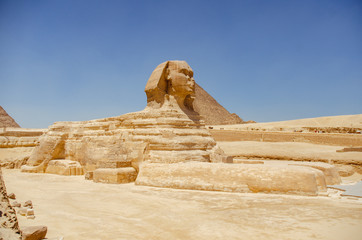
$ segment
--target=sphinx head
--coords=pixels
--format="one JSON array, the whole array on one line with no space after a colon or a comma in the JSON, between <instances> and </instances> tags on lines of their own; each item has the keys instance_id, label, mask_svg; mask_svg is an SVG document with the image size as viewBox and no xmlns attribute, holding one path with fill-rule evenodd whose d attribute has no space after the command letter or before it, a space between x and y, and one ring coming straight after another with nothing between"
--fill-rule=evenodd
<instances>
[{"instance_id":1,"label":"sphinx head","mask_svg":"<svg viewBox=\"0 0 362 240\"><path fill-rule=\"evenodd\" d=\"M174 97L181 108L186 108L193 111L193 103L195 92L195 82L193 78L193 72L190 66L184 61L168 61L159 65L152 73L146 85L145 91L147 96L147 102L148 106L160 106L164 103L166 95Z\"/></svg>"}]
</instances>

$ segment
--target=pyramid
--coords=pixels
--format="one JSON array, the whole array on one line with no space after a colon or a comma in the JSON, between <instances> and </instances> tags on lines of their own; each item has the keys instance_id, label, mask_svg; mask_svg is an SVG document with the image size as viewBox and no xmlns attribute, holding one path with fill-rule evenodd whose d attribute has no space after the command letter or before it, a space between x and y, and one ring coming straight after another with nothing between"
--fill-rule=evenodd
<instances>
[{"instance_id":1,"label":"pyramid","mask_svg":"<svg viewBox=\"0 0 362 240\"><path fill-rule=\"evenodd\" d=\"M9 116L7 112L0 106L0 127L20 127L11 116Z\"/></svg>"},{"instance_id":2,"label":"pyramid","mask_svg":"<svg viewBox=\"0 0 362 240\"><path fill-rule=\"evenodd\" d=\"M194 110L200 114L206 125L214 125L235 124L239 124L244 122L237 114L228 112L222 105L221 105L210 95L200 86L195 82L195 98L193 106L194 106Z\"/></svg>"}]
</instances>

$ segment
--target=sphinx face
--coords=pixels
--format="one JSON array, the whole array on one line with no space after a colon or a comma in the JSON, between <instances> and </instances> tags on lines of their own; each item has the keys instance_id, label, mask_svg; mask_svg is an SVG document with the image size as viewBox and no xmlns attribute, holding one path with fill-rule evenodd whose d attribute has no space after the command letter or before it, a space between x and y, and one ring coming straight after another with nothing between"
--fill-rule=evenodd
<instances>
[{"instance_id":1,"label":"sphinx face","mask_svg":"<svg viewBox=\"0 0 362 240\"><path fill-rule=\"evenodd\" d=\"M176 95L183 97L194 94L195 85L195 81L193 77L193 72L189 65L186 62L182 61L170 61L168 68L169 72L168 73L168 79L170 82L171 91Z\"/></svg>"}]
</instances>

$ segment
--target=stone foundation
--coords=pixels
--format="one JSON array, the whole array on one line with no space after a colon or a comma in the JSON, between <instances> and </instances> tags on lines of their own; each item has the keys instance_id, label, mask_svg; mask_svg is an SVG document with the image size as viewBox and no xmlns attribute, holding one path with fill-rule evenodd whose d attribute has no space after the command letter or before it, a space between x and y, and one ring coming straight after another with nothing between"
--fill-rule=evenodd
<instances>
[{"instance_id":1,"label":"stone foundation","mask_svg":"<svg viewBox=\"0 0 362 240\"><path fill-rule=\"evenodd\" d=\"M117 184L124 183L128 183L133 182L135 181L137 177L137 173L135 169L131 167L127 167L125 168L102 168L96 169L93 173L93 181L95 182L108 183L119 183Z\"/></svg>"},{"instance_id":2,"label":"stone foundation","mask_svg":"<svg viewBox=\"0 0 362 240\"><path fill-rule=\"evenodd\" d=\"M147 163L143 163L140 167L140 171L136 181L138 185L184 189L237 192L254 193L260 192L269 193L282 193L291 194L310 195L314 196L326 193L326 184L324 175L322 171L308 167L294 166L273 167L269 165L249 164L200 163L195 162L190 162L186 163L169 164Z\"/></svg>"}]
</instances>

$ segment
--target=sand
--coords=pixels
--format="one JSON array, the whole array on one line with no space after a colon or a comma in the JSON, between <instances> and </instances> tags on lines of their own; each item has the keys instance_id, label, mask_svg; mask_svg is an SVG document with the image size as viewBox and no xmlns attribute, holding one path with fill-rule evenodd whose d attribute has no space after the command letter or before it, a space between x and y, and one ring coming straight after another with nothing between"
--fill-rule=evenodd
<instances>
[{"instance_id":1,"label":"sand","mask_svg":"<svg viewBox=\"0 0 362 240\"><path fill-rule=\"evenodd\" d=\"M32 174L22 173L18 170L3 169L4 178L9 193L14 192L17 197L17 201L24 202L29 199L33 201L36 218L32 220L19 216L20 226L35 225L48 225L48 239L63 236L65 240L102 239L199 239L319 239L337 240L344 239L354 240L361 239L362 231L362 199L344 197L340 198L332 193L332 197L310 197L290 195L229 193L155 188L125 184L116 185L110 184L102 184L84 180L84 176L74 176L70 177L47 174Z\"/></svg>"},{"instance_id":2,"label":"sand","mask_svg":"<svg viewBox=\"0 0 362 240\"><path fill-rule=\"evenodd\" d=\"M246 141L236 141L232 142L220 141L218 143L225 153L229 155L236 156L266 158L288 160L317 161L345 164L352 164L362 165L362 152L335 152L344 148L344 146L332 146L298 142L268 142Z\"/></svg>"},{"instance_id":3,"label":"sand","mask_svg":"<svg viewBox=\"0 0 362 240\"><path fill-rule=\"evenodd\" d=\"M291 195L231 193L152 188L130 184L102 184L84 180L84 176L61 176L49 174L35 174L23 173L15 169L2 169L8 193L14 192L19 202L23 203L29 199L33 201L36 218L32 220L18 215L20 226L39 225L48 225L48 239L59 239L62 235L65 240L100 239L195 239L200 240L229 239L314 239L337 240L343 239L356 240L362 237L362 198L340 196L344 192L329 188L329 196L310 197ZM234 142L217 142L228 155L290 160L331 161L362 164L362 152L335 152L346 146L331 146L300 142L277 142L238 141ZM306 126L331 127L361 127L362 115L354 115L298 120L275 123L257 123L257 128L268 128L272 131L284 128L291 130ZM12 149L0 149L1 159L13 159L30 154L33 148L16 148ZM356 173L343 179L343 184L351 184L362 179L361 174ZM218 126L226 129L238 129L245 130L255 124L244 124L240 125Z\"/></svg>"},{"instance_id":4,"label":"sand","mask_svg":"<svg viewBox=\"0 0 362 240\"><path fill-rule=\"evenodd\" d=\"M325 128L353 128L362 129L362 114L355 115L348 115L334 116L313 118L301 119L285 121L276 122L258 123L242 124L228 125L213 125L214 129L236 130L246 130L257 129L271 131L280 131L281 129L284 131L290 131L299 130L306 127Z\"/></svg>"}]
</instances>

